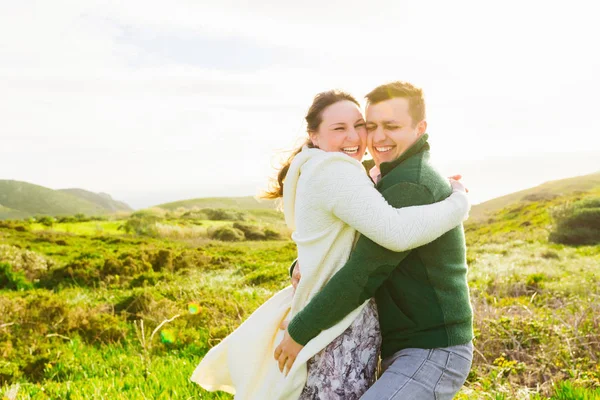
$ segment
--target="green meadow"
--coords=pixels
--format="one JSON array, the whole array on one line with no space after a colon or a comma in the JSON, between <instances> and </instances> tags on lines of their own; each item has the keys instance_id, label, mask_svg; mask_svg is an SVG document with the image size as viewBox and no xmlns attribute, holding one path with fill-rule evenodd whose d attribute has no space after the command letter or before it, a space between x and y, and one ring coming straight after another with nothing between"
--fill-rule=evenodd
<instances>
[{"instance_id":1,"label":"green meadow","mask_svg":"<svg viewBox=\"0 0 600 400\"><path fill-rule=\"evenodd\" d=\"M207 392L187 380L197 364L211 347L218 343L275 292L289 285L288 267L297 252L279 212L268 208L244 209L194 208L178 207L155 208L117 217L106 216L93 220L80 215L77 220L29 219L0 221L0 397L23 399L232 399L228 394ZM545 196L512 203L465 224L468 243L469 280L475 316L476 352L472 372L457 399L600 399L600 239L600 189L557 196Z\"/></svg>"}]
</instances>

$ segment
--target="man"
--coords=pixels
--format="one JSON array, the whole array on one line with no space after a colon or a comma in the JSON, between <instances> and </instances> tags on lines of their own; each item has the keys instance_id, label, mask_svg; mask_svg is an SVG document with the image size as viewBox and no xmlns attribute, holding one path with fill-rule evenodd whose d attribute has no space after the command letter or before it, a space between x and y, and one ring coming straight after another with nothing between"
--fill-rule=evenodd
<instances>
[{"instance_id":1,"label":"man","mask_svg":"<svg viewBox=\"0 0 600 400\"><path fill-rule=\"evenodd\" d=\"M283 340L275 353L280 365L290 365L304 345L322 331L332 326L365 301L374 296L377 302L382 335L382 365L384 373L362 398L367 400L384 399L451 399L460 389L467 377L471 366L473 350L472 310L469 299L464 230L460 225L429 244L410 251L395 253L376 244L364 236L360 237L348 261L302 311L297 314L289 324ZM393 207L402 207L434 203L448 197L452 191L450 184L430 164L424 97L421 90L406 82L394 82L377 87L368 94L366 114L368 134L367 144L379 173L375 178L377 188Z\"/></svg>"}]
</instances>

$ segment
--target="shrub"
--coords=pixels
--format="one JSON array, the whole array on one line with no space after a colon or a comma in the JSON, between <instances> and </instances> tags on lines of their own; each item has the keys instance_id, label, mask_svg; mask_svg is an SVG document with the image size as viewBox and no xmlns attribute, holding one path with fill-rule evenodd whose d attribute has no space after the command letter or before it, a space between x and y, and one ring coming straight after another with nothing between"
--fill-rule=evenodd
<instances>
[{"instance_id":1,"label":"shrub","mask_svg":"<svg viewBox=\"0 0 600 400\"><path fill-rule=\"evenodd\" d=\"M51 274L49 274L48 278L41 281L41 286L48 288L54 288L62 284L74 284L78 286L93 286L95 283L100 281L101 275L101 264L88 259L79 259L71 262L65 266L53 270Z\"/></svg>"},{"instance_id":2,"label":"shrub","mask_svg":"<svg viewBox=\"0 0 600 400\"><path fill-rule=\"evenodd\" d=\"M136 257L134 257L125 253L117 259L111 257L106 259L102 268L102 278L109 276L131 277L141 273L152 271L152 265L148 262Z\"/></svg>"},{"instance_id":3,"label":"shrub","mask_svg":"<svg viewBox=\"0 0 600 400\"><path fill-rule=\"evenodd\" d=\"M128 327L122 317L100 312L101 313L90 313L89 318L86 319L78 326L77 331L84 341L91 343L101 343L105 344L110 343L120 342L125 339Z\"/></svg>"},{"instance_id":4,"label":"shrub","mask_svg":"<svg viewBox=\"0 0 600 400\"><path fill-rule=\"evenodd\" d=\"M15 246L5 245L0 245L0 262L5 262L11 265L12 270L16 273L21 273L30 281L34 281L40 278L47 273L48 270L55 265L54 261L52 259L48 259L33 251L21 249Z\"/></svg>"},{"instance_id":5,"label":"shrub","mask_svg":"<svg viewBox=\"0 0 600 400\"><path fill-rule=\"evenodd\" d=\"M125 230L125 232L129 234L133 233L142 236L147 236L154 237L158 236L158 232L156 224L163 219L160 216L149 213L139 212L132 214L130 218L126 221L126 223L120 226L118 230Z\"/></svg>"},{"instance_id":6,"label":"shrub","mask_svg":"<svg viewBox=\"0 0 600 400\"><path fill-rule=\"evenodd\" d=\"M245 238L244 232L238 229L228 226L218 228L211 233L211 238L218 240L234 242L235 241L243 241Z\"/></svg>"},{"instance_id":7,"label":"shrub","mask_svg":"<svg viewBox=\"0 0 600 400\"><path fill-rule=\"evenodd\" d=\"M258 241L273 240L281 240L281 234L273 229L267 228L261 230L258 226L236 222L233 224L233 228L238 229L244 233L246 240L254 240Z\"/></svg>"},{"instance_id":8,"label":"shrub","mask_svg":"<svg viewBox=\"0 0 600 400\"><path fill-rule=\"evenodd\" d=\"M153 293L145 290L140 291L136 291L131 295L122 300L114 306L116 312L127 314L135 317L137 314L148 313L156 303L157 301Z\"/></svg>"},{"instance_id":9,"label":"shrub","mask_svg":"<svg viewBox=\"0 0 600 400\"><path fill-rule=\"evenodd\" d=\"M78 213L74 215L74 217L75 219L81 222L85 222L90 220L89 216L88 218L84 213Z\"/></svg>"},{"instance_id":10,"label":"shrub","mask_svg":"<svg viewBox=\"0 0 600 400\"><path fill-rule=\"evenodd\" d=\"M198 252L187 251L183 251L173 259L173 270L177 271L203 267L209 264L211 258L205 255Z\"/></svg>"},{"instance_id":11,"label":"shrub","mask_svg":"<svg viewBox=\"0 0 600 400\"><path fill-rule=\"evenodd\" d=\"M552 215L555 221L555 226L550 235L549 240L556 243L571 245L594 245L600 243L600 198L593 198L574 203L570 206L565 206L554 209Z\"/></svg>"},{"instance_id":12,"label":"shrub","mask_svg":"<svg viewBox=\"0 0 600 400\"><path fill-rule=\"evenodd\" d=\"M169 271L173 270L173 256L171 250L165 249L161 249L155 254L154 259L152 263L153 270L158 272L166 270Z\"/></svg>"},{"instance_id":13,"label":"shrub","mask_svg":"<svg viewBox=\"0 0 600 400\"><path fill-rule=\"evenodd\" d=\"M541 252L541 257L545 259L559 259L560 257L555 251L549 250L547 250L542 253Z\"/></svg>"},{"instance_id":14,"label":"shrub","mask_svg":"<svg viewBox=\"0 0 600 400\"><path fill-rule=\"evenodd\" d=\"M198 211L199 214L204 215L206 220L223 221L245 221L245 214L241 212L232 210L220 209L205 208Z\"/></svg>"},{"instance_id":15,"label":"shrub","mask_svg":"<svg viewBox=\"0 0 600 400\"><path fill-rule=\"evenodd\" d=\"M265 236L266 240L280 240L282 239L282 235L278 232L274 230L267 228L264 231Z\"/></svg>"},{"instance_id":16,"label":"shrub","mask_svg":"<svg viewBox=\"0 0 600 400\"><path fill-rule=\"evenodd\" d=\"M6 263L0 263L0 289L18 290L22 290L31 289L33 286L27 279L22 272L17 272L13 271L10 264Z\"/></svg>"},{"instance_id":17,"label":"shrub","mask_svg":"<svg viewBox=\"0 0 600 400\"><path fill-rule=\"evenodd\" d=\"M266 236L257 226L235 222L232 227L243 232L246 240L266 240Z\"/></svg>"},{"instance_id":18,"label":"shrub","mask_svg":"<svg viewBox=\"0 0 600 400\"><path fill-rule=\"evenodd\" d=\"M47 227L51 227L54 225L55 221L55 220L53 217L49 216L41 216L36 218L38 223L39 223Z\"/></svg>"},{"instance_id":19,"label":"shrub","mask_svg":"<svg viewBox=\"0 0 600 400\"><path fill-rule=\"evenodd\" d=\"M70 223L77 222L77 220L75 217L71 216L61 216L63 217L58 217L57 220L58 223Z\"/></svg>"},{"instance_id":20,"label":"shrub","mask_svg":"<svg viewBox=\"0 0 600 400\"><path fill-rule=\"evenodd\" d=\"M157 285L160 282L164 282L170 280L170 276L165 274L152 271L138 275L129 282L129 287L134 288L136 287L153 286Z\"/></svg>"}]
</instances>

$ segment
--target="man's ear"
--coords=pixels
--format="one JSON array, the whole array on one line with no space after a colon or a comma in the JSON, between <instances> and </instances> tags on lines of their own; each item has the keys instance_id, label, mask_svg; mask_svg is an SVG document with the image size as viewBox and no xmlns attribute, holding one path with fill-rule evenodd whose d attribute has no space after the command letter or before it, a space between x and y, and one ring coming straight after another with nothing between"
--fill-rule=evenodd
<instances>
[{"instance_id":1,"label":"man's ear","mask_svg":"<svg viewBox=\"0 0 600 400\"><path fill-rule=\"evenodd\" d=\"M417 125L417 132L419 136L423 135L427 130L427 124L426 120L421 120Z\"/></svg>"}]
</instances>

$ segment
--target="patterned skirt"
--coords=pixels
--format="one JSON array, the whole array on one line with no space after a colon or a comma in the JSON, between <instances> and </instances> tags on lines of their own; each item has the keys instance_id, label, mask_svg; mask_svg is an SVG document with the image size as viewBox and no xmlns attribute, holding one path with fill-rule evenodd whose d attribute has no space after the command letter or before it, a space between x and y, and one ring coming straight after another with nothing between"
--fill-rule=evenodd
<instances>
[{"instance_id":1,"label":"patterned skirt","mask_svg":"<svg viewBox=\"0 0 600 400\"><path fill-rule=\"evenodd\" d=\"M326 347L307 362L308 374L307 382L299 400L358 400L376 380L381 341L381 335L376 304L373 298L367 305L349 327Z\"/></svg>"}]
</instances>

